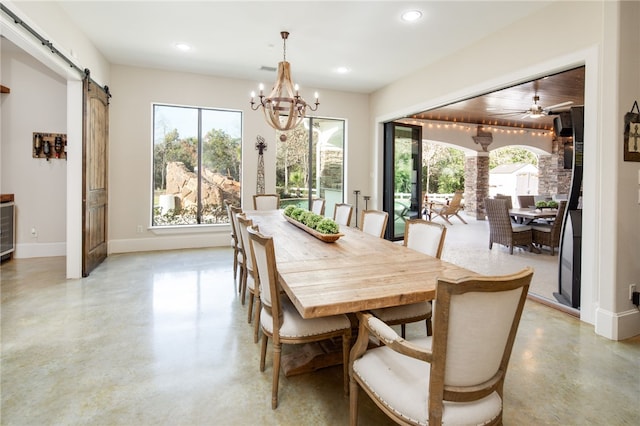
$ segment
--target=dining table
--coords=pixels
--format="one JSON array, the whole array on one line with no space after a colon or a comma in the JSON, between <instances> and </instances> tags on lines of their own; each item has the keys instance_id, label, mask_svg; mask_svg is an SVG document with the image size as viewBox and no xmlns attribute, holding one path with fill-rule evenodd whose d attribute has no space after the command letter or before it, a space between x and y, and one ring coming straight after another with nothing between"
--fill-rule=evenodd
<instances>
[{"instance_id":1,"label":"dining table","mask_svg":"<svg viewBox=\"0 0 640 426\"><path fill-rule=\"evenodd\" d=\"M557 208L551 208L533 209L531 208L513 208L509 210L509 214L512 219L517 223L527 225L537 220L542 219L550 220L555 219L558 212Z\"/></svg>"},{"instance_id":2,"label":"dining table","mask_svg":"<svg viewBox=\"0 0 640 426\"><path fill-rule=\"evenodd\" d=\"M352 227L340 226L340 239L333 242L324 242L285 220L282 210L266 211L245 211L247 215L264 235L273 236L279 283L303 318L312 318L341 314L353 314L374 309L434 300L436 295L436 283L439 276L454 279L478 275L467 269L408 248L401 244L370 235ZM311 367L282 365L286 376L316 369L319 364L314 360Z\"/></svg>"}]
</instances>

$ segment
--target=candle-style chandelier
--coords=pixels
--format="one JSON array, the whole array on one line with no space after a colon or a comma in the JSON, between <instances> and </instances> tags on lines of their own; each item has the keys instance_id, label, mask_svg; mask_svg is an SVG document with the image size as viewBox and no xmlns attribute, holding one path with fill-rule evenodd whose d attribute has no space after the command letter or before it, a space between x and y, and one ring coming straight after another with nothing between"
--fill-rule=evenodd
<instances>
[{"instance_id":1,"label":"candle-style chandelier","mask_svg":"<svg viewBox=\"0 0 640 426\"><path fill-rule=\"evenodd\" d=\"M315 95L314 107L307 103L304 99L299 96L298 86L293 84L291 79L290 64L286 60L286 41L289 35L285 30L280 33L283 40L283 61L279 63L278 68L277 79L269 96L263 96L264 85L260 84L259 89L259 102L254 101L255 96L255 92L251 92L251 100L250 102L252 110L256 110L262 107L267 123L276 130L285 131L293 129L301 123L305 117L307 108L312 111L316 111L319 104L317 91Z\"/></svg>"}]
</instances>

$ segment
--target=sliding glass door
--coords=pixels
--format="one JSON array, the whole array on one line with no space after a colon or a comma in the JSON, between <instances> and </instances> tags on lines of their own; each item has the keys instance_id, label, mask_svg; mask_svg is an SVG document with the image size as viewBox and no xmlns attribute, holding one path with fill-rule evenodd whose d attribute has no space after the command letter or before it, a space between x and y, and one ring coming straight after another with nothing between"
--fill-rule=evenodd
<instances>
[{"instance_id":1,"label":"sliding glass door","mask_svg":"<svg viewBox=\"0 0 640 426\"><path fill-rule=\"evenodd\" d=\"M421 168L422 158L421 127L392 122L385 123L384 156L383 208L389 215L387 230L384 238L391 240L399 240L404 237L405 221L420 217L422 186Z\"/></svg>"}]
</instances>

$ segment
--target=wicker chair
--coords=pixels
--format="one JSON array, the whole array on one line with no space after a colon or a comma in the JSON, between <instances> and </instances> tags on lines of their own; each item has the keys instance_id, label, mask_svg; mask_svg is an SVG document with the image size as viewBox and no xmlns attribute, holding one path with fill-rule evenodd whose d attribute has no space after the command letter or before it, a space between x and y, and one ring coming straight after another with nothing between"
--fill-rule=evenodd
<instances>
[{"instance_id":1,"label":"wicker chair","mask_svg":"<svg viewBox=\"0 0 640 426\"><path fill-rule=\"evenodd\" d=\"M517 195L519 206L521 208L527 208L533 206L535 206L535 199L533 195Z\"/></svg>"},{"instance_id":2,"label":"wicker chair","mask_svg":"<svg viewBox=\"0 0 640 426\"><path fill-rule=\"evenodd\" d=\"M551 255L555 255L555 247L559 247L560 241L562 223L567 203L566 201L560 201L555 219L552 224L531 224L532 232L532 238L533 244L540 246L546 246L550 247Z\"/></svg>"},{"instance_id":3,"label":"wicker chair","mask_svg":"<svg viewBox=\"0 0 640 426\"><path fill-rule=\"evenodd\" d=\"M532 232L531 226L512 223L510 217L506 199L496 199L486 198L485 203L486 211L489 222L490 234L489 249L492 249L493 243L497 243L507 246L510 250L510 254L513 254L513 248L516 246L526 246L531 251L533 247Z\"/></svg>"}]
</instances>

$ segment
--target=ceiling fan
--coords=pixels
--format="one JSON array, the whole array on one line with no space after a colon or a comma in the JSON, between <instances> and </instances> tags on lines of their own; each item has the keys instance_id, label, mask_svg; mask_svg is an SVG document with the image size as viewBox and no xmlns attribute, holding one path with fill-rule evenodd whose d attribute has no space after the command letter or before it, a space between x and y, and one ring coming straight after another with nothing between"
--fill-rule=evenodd
<instances>
[{"instance_id":1,"label":"ceiling fan","mask_svg":"<svg viewBox=\"0 0 640 426\"><path fill-rule=\"evenodd\" d=\"M574 103L572 101L568 101L553 105L544 107L538 104L540 98L537 94L533 98L533 104L527 110L502 113L494 114L492 115L518 115L523 114L522 118L537 118L548 115L552 114L559 109L566 107Z\"/></svg>"}]
</instances>

